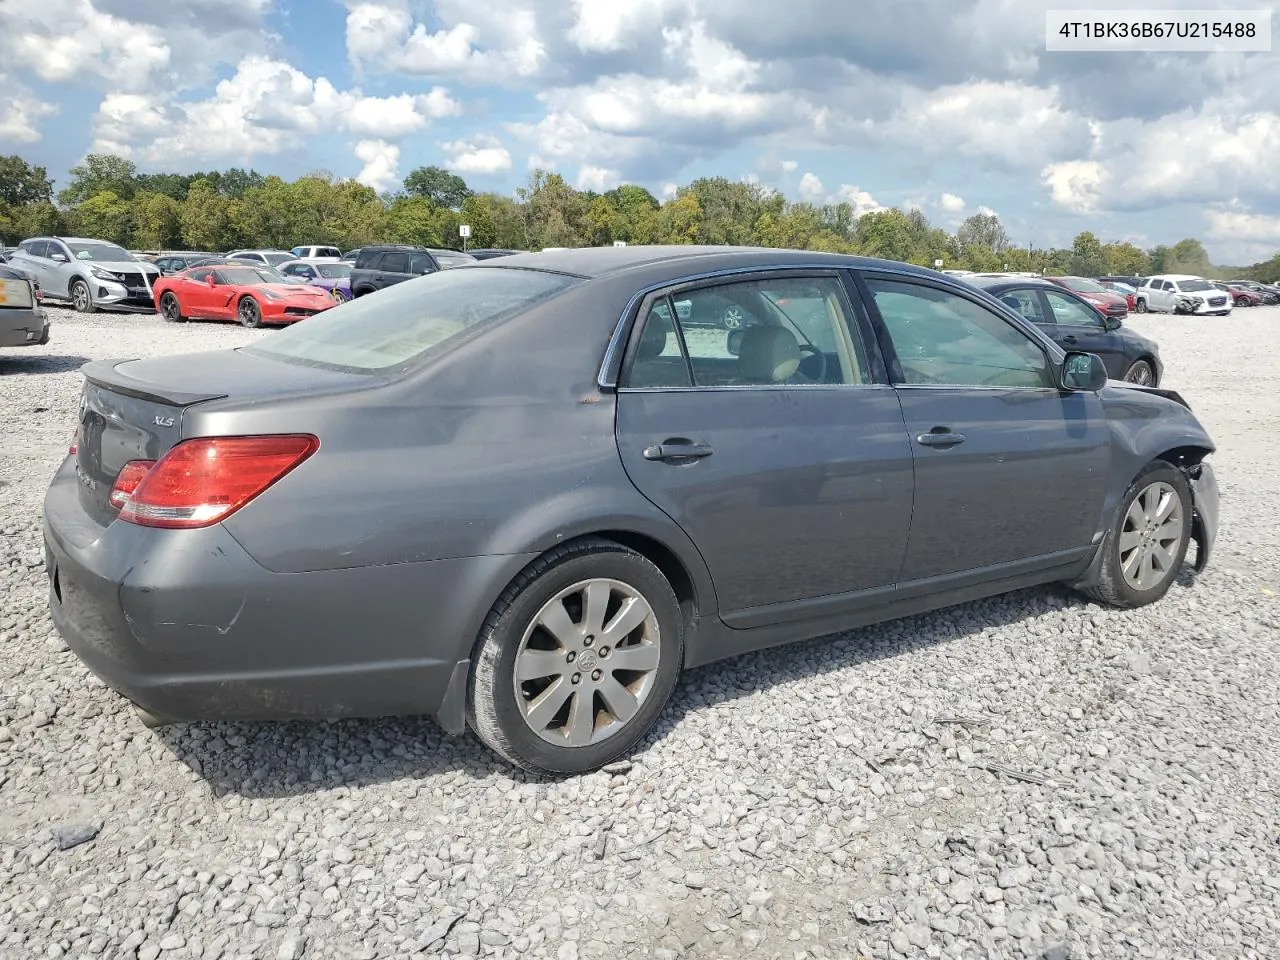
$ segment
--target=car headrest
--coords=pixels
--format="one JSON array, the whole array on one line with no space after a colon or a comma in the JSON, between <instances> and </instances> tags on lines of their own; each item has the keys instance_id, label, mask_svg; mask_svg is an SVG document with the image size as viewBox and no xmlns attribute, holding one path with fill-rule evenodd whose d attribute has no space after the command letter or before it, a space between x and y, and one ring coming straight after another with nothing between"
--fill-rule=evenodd
<instances>
[{"instance_id":1,"label":"car headrest","mask_svg":"<svg viewBox=\"0 0 1280 960\"><path fill-rule=\"evenodd\" d=\"M661 355L666 347L668 336L668 326L661 318L651 315L646 323L637 347L637 360L646 361L654 359Z\"/></svg>"},{"instance_id":2,"label":"car headrest","mask_svg":"<svg viewBox=\"0 0 1280 960\"><path fill-rule=\"evenodd\" d=\"M739 352L739 371L742 378L750 382L766 384L786 381L795 374L800 365L801 355L798 342L793 334L785 328L777 326L751 326L744 331Z\"/></svg>"}]
</instances>

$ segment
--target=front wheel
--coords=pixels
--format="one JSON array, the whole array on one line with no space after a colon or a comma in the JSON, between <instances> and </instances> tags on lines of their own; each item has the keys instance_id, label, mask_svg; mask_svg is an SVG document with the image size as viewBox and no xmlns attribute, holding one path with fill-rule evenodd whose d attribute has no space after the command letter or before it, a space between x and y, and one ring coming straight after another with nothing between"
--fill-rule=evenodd
<instances>
[{"instance_id":1,"label":"front wheel","mask_svg":"<svg viewBox=\"0 0 1280 960\"><path fill-rule=\"evenodd\" d=\"M179 323L184 322L186 318L182 314L180 305L176 296L171 292L165 292L160 299L160 313L164 320L168 322Z\"/></svg>"},{"instance_id":2,"label":"front wheel","mask_svg":"<svg viewBox=\"0 0 1280 960\"><path fill-rule=\"evenodd\" d=\"M1138 360L1125 372L1124 381L1144 386L1155 386L1155 377L1154 370L1151 364L1144 360Z\"/></svg>"},{"instance_id":3,"label":"front wheel","mask_svg":"<svg viewBox=\"0 0 1280 960\"><path fill-rule=\"evenodd\" d=\"M243 326L251 328L258 328L262 326L261 310L252 296L246 296L240 301L237 311L238 320Z\"/></svg>"},{"instance_id":4,"label":"front wheel","mask_svg":"<svg viewBox=\"0 0 1280 960\"><path fill-rule=\"evenodd\" d=\"M1141 298L1136 301L1135 309L1137 313L1147 313L1148 309L1146 300Z\"/></svg>"},{"instance_id":5,"label":"front wheel","mask_svg":"<svg viewBox=\"0 0 1280 960\"><path fill-rule=\"evenodd\" d=\"M674 687L683 660L683 622L677 598L662 572L645 557L609 540L585 540L555 549L526 568L493 606L477 641L468 693L468 723L484 743L513 764L536 773L582 773L597 769L631 750L656 722Z\"/></svg>"},{"instance_id":6,"label":"front wheel","mask_svg":"<svg viewBox=\"0 0 1280 960\"><path fill-rule=\"evenodd\" d=\"M1085 591L1093 599L1121 608L1136 608L1159 600L1168 591L1183 563L1189 546L1193 508L1190 487L1184 474L1166 461L1157 460L1149 464L1130 486L1120 503L1116 519L1101 542L1102 560L1099 583Z\"/></svg>"},{"instance_id":7,"label":"front wheel","mask_svg":"<svg viewBox=\"0 0 1280 960\"><path fill-rule=\"evenodd\" d=\"M76 279L71 282L69 292L71 296L74 311L82 313L91 313L95 310L90 289L82 279Z\"/></svg>"}]
</instances>

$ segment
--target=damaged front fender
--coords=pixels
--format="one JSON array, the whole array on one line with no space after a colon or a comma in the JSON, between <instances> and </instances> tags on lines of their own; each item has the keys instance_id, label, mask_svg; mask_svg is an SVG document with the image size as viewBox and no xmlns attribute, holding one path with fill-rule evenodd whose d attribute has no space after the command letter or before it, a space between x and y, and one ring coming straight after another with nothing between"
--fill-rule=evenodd
<instances>
[{"instance_id":1,"label":"damaged front fender","mask_svg":"<svg viewBox=\"0 0 1280 960\"><path fill-rule=\"evenodd\" d=\"M1182 468L1190 484L1193 496L1193 511L1192 538L1198 547L1193 568L1197 575L1205 570L1216 539L1219 520L1219 491L1212 465L1205 460Z\"/></svg>"}]
</instances>

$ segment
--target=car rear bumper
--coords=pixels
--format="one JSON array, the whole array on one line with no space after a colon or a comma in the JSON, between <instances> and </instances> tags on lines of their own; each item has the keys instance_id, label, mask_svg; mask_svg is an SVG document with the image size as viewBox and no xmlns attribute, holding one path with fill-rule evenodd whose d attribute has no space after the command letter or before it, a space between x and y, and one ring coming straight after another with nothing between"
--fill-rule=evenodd
<instances>
[{"instance_id":1,"label":"car rear bumper","mask_svg":"<svg viewBox=\"0 0 1280 960\"><path fill-rule=\"evenodd\" d=\"M529 558L505 556L397 564L298 574L276 574L260 566L222 526L183 531L149 529L118 521L102 528L83 511L71 457L55 475L45 499L44 533L51 619L74 653L110 688L165 721L265 720L431 714L451 733L464 726L462 698L471 646L496 592Z\"/></svg>"},{"instance_id":2,"label":"car rear bumper","mask_svg":"<svg viewBox=\"0 0 1280 960\"><path fill-rule=\"evenodd\" d=\"M10 309L0 308L0 347L31 346L45 345L49 342L50 326L47 314L43 309Z\"/></svg>"}]
</instances>

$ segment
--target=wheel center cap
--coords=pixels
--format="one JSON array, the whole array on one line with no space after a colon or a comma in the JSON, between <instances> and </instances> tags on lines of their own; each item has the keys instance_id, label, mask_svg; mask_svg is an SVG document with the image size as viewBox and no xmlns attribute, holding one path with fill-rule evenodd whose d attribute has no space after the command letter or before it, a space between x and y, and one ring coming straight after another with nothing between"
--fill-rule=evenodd
<instances>
[{"instance_id":1,"label":"wheel center cap","mask_svg":"<svg viewBox=\"0 0 1280 960\"><path fill-rule=\"evenodd\" d=\"M580 670L585 671L593 670L597 664L597 656L595 652L590 650L586 650L581 653L577 659L577 664Z\"/></svg>"}]
</instances>

